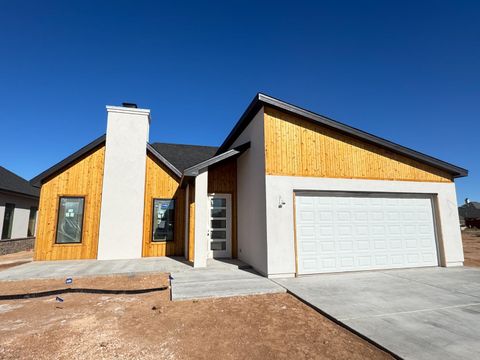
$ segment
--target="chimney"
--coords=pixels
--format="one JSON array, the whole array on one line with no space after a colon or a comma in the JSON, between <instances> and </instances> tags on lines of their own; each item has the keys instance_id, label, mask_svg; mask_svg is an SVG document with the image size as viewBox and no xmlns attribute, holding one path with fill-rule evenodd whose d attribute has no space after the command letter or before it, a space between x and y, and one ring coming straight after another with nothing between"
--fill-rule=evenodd
<instances>
[{"instance_id":1,"label":"chimney","mask_svg":"<svg viewBox=\"0 0 480 360\"><path fill-rule=\"evenodd\" d=\"M140 258L142 254L143 221L146 160L146 145L148 140L150 117L150 110L137 108L136 104L124 103L122 107L112 106L107 106L107 120L106 143L99 237L97 259L123 259Z\"/></svg>"}]
</instances>

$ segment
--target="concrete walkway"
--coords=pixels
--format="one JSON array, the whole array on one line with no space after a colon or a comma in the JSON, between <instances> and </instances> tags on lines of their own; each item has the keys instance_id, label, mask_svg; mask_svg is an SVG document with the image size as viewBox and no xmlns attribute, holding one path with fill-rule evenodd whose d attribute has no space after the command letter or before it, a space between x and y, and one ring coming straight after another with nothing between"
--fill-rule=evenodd
<instances>
[{"instance_id":1,"label":"concrete walkway","mask_svg":"<svg viewBox=\"0 0 480 360\"><path fill-rule=\"evenodd\" d=\"M187 272L175 272L171 274L173 279L171 280L172 292L172 300L178 300L197 299L213 297L223 297L253 295L287 292L283 287L260 275L250 269L220 269L208 268L206 269L197 269Z\"/></svg>"},{"instance_id":2,"label":"concrete walkway","mask_svg":"<svg viewBox=\"0 0 480 360\"><path fill-rule=\"evenodd\" d=\"M305 276L291 279L277 279L276 282L287 288L292 293L403 358L408 359L471 359L478 358L480 351L480 269L472 268L425 268L351 273Z\"/></svg>"}]
</instances>

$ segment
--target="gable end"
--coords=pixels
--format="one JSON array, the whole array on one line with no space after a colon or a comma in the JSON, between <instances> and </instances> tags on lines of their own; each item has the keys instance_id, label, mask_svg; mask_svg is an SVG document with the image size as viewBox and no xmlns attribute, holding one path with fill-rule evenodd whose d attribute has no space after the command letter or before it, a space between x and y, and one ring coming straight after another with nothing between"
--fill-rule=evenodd
<instances>
[{"instance_id":1,"label":"gable end","mask_svg":"<svg viewBox=\"0 0 480 360\"><path fill-rule=\"evenodd\" d=\"M436 182L452 182L454 176L450 173L380 146L321 124L314 123L299 116L266 106L265 111L265 135L266 175L275 175L337 178L413 181Z\"/></svg>"}]
</instances>

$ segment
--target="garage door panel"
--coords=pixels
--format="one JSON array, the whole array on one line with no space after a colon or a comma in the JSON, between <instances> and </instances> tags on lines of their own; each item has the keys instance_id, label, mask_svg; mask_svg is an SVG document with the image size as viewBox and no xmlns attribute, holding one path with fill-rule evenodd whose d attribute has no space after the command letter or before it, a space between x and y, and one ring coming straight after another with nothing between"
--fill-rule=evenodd
<instances>
[{"instance_id":1,"label":"garage door panel","mask_svg":"<svg viewBox=\"0 0 480 360\"><path fill-rule=\"evenodd\" d=\"M426 266L438 266L437 252L431 200L427 198L386 196L353 194L349 195L296 196L296 215L298 272L302 274L377 269Z\"/></svg>"}]
</instances>

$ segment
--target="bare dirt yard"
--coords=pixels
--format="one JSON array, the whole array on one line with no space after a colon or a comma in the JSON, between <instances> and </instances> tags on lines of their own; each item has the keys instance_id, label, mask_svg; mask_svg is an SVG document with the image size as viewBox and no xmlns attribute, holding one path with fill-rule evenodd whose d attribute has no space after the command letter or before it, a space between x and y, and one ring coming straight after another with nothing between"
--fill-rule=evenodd
<instances>
[{"instance_id":1,"label":"bare dirt yard","mask_svg":"<svg viewBox=\"0 0 480 360\"><path fill-rule=\"evenodd\" d=\"M170 301L169 289L141 294L127 295L72 293L58 295L65 301L56 301L55 295L28 299L0 301L0 359L388 359L392 357L329 320L288 294L282 294L175 302ZM169 283L167 275L147 275L140 280L126 276L114 276L80 280L74 279L74 285L84 288L94 287L98 288L117 289L124 284L124 289L132 289L133 282L138 282L141 289L158 288ZM38 291L65 287L63 280L46 280L33 283L4 282L0 284L0 292L12 294L24 291L26 286Z\"/></svg>"},{"instance_id":2,"label":"bare dirt yard","mask_svg":"<svg viewBox=\"0 0 480 360\"><path fill-rule=\"evenodd\" d=\"M23 251L15 253L0 256L0 270L4 270L8 268L27 263L32 261L33 259L33 251Z\"/></svg>"},{"instance_id":3,"label":"bare dirt yard","mask_svg":"<svg viewBox=\"0 0 480 360\"><path fill-rule=\"evenodd\" d=\"M480 230L462 230L462 235L464 251L464 255L465 259L464 264L465 266L469 266L480 267Z\"/></svg>"}]
</instances>

